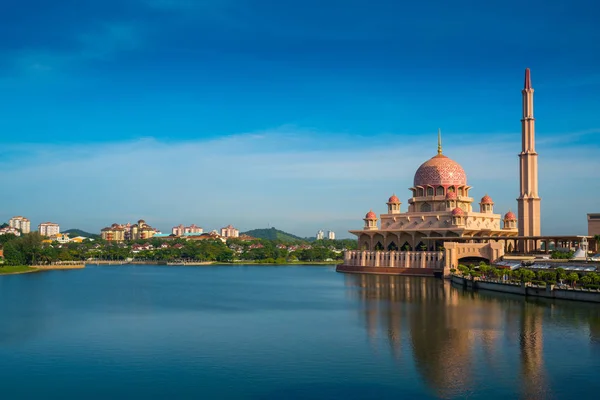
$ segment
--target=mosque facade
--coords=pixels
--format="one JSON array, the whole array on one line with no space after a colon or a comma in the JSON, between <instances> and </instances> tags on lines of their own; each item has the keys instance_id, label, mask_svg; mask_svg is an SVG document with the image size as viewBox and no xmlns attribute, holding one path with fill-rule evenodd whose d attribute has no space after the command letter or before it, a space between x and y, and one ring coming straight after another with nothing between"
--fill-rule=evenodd
<instances>
[{"instance_id":1,"label":"mosque facade","mask_svg":"<svg viewBox=\"0 0 600 400\"><path fill-rule=\"evenodd\" d=\"M522 139L522 150L520 154L520 194L518 198L518 216L509 210L503 215L495 212L493 198L487 194L483 195L477 203L473 197L472 187L468 185L467 175L461 165L443 153L441 135L438 130L438 152L416 170L405 212L399 199L394 193L386 203L388 212L378 215L371 210L363 217L364 225L362 229L349 231L358 239L358 250L346 252L344 262L337 269L342 272L365 272L420 275L448 274L450 269L457 266L460 259L473 257L492 261L500 259L506 252L518 247L522 250L532 250L536 245L535 240L524 240L524 236L540 236L540 199L538 193L538 181L537 154L535 150L535 120L533 116L533 89L531 85L530 70L526 69L523 96Z\"/></svg>"}]
</instances>

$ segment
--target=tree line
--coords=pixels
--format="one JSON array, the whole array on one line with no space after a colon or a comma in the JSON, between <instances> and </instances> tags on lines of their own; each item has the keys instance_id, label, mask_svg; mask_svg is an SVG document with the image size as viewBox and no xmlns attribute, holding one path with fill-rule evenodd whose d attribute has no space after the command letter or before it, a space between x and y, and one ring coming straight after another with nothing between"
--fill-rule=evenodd
<instances>
[{"instance_id":1,"label":"tree line","mask_svg":"<svg viewBox=\"0 0 600 400\"><path fill-rule=\"evenodd\" d=\"M205 262L231 262L242 261L272 263L333 261L342 259L344 249L356 249L356 241L348 239L338 240L323 240L308 242L302 241L286 242L279 240L258 239L249 241L230 239L225 242L218 240L202 240L198 241L181 239L166 240L155 238L117 243L101 240L85 240L80 243L48 243L36 231L17 237L11 234L0 236L0 245L4 251L4 265L38 265L74 261L106 260L119 261L129 260L138 261L166 262L183 260Z\"/></svg>"}]
</instances>

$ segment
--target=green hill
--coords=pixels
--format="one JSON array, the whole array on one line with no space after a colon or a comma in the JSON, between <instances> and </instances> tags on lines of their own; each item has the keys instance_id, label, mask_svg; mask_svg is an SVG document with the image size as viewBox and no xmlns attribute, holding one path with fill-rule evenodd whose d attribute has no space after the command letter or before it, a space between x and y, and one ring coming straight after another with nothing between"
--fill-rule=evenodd
<instances>
[{"instance_id":1,"label":"green hill","mask_svg":"<svg viewBox=\"0 0 600 400\"><path fill-rule=\"evenodd\" d=\"M304 241L305 239L283 231L279 230L275 228L255 229L245 232L241 233L247 235L260 239L275 240L279 240L288 242L293 241Z\"/></svg>"},{"instance_id":2,"label":"green hill","mask_svg":"<svg viewBox=\"0 0 600 400\"><path fill-rule=\"evenodd\" d=\"M99 239L101 235L89 233L82 230L76 229L70 229L62 232L63 233L68 233L71 238L79 236L81 236L93 239Z\"/></svg>"}]
</instances>

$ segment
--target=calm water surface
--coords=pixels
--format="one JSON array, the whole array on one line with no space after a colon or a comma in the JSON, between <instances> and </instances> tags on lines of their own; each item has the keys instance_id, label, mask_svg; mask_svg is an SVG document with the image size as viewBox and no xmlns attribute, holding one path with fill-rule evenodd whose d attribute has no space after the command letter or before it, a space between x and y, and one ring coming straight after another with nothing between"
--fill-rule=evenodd
<instances>
[{"instance_id":1,"label":"calm water surface","mask_svg":"<svg viewBox=\"0 0 600 400\"><path fill-rule=\"evenodd\" d=\"M153 398L322 399L473 398L498 399L521 398L597 398L600 386L600 306L573 302L529 301L508 295L465 292L437 279L388 277L337 274L332 267L282 267L244 266L228 267L88 266L85 270L59 271L0 277L0 397L5 398L81 398L88 399Z\"/></svg>"}]
</instances>

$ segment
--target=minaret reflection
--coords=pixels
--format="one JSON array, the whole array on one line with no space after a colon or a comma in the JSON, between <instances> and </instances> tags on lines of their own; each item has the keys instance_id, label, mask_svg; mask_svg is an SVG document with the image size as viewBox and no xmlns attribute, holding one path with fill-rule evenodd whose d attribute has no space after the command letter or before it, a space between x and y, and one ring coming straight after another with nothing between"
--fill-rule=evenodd
<instances>
[{"instance_id":1,"label":"minaret reflection","mask_svg":"<svg viewBox=\"0 0 600 400\"><path fill-rule=\"evenodd\" d=\"M506 348L516 349L516 340L511 340L511 336L519 340L521 373L514 377L522 381L521 393L526 398L544 397L545 392L539 390L540 385L546 387L542 353L542 333L543 307L527 303L525 299L509 297L503 295L474 293L455 288L445 281L427 278L367 275L346 275L346 285L364 302L365 326L372 343L381 337L388 340L394 357L400 362L410 362L406 355L411 354L417 371L426 383L440 397L468 396L478 377L500 373L507 364L513 362Z\"/></svg>"}]
</instances>

